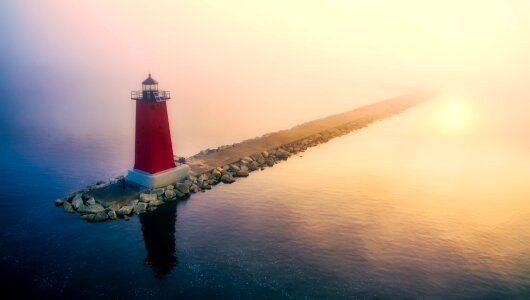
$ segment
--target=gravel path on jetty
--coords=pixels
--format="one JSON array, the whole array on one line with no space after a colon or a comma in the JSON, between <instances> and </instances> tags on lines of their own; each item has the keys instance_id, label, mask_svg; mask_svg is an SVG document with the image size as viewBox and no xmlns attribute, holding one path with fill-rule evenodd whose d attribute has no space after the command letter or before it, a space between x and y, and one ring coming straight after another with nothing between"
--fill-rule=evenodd
<instances>
[{"instance_id":1,"label":"gravel path on jetty","mask_svg":"<svg viewBox=\"0 0 530 300\"><path fill-rule=\"evenodd\" d=\"M55 200L55 205L63 207L65 212L81 214L80 218L89 222L99 222L121 218L127 220L133 215L157 210L165 202L188 198L191 194L211 189L215 185L221 183L229 184L235 182L237 177L247 177L251 172L269 167L311 147L324 143L335 137L341 136L364 127L375 121L381 120L401 112L430 98L429 94L412 94L386 100L358 108L351 111L308 122L294 127L290 129L267 134L263 136L238 143L205 150L185 160L190 167L190 177L183 182L177 182L162 188L150 189L127 182L124 176L113 178L106 182L102 181L78 191L70 193L67 197Z\"/></svg>"},{"instance_id":2,"label":"gravel path on jetty","mask_svg":"<svg viewBox=\"0 0 530 300\"><path fill-rule=\"evenodd\" d=\"M190 171L195 175L201 174L212 170L218 167L235 162L244 157L290 144L309 137L313 135L331 133L335 136L338 131L348 130L347 132L361 128L375 121L391 116L411 107L428 98L429 95L417 94L415 95L407 95L378 102L346 112L311 121L294 127L290 129L272 133L229 146L222 146L216 149L211 149L205 150L187 159L186 163L190 166Z\"/></svg>"}]
</instances>

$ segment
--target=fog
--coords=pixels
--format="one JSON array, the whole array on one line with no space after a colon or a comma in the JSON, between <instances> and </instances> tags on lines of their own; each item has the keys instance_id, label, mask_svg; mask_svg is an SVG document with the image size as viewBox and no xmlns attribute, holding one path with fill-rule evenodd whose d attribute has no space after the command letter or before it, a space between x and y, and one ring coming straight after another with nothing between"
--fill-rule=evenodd
<instances>
[{"instance_id":1,"label":"fog","mask_svg":"<svg viewBox=\"0 0 530 300\"><path fill-rule=\"evenodd\" d=\"M159 81L161 89L170 90L173 99L168 103L176 153L188 155L204 148L235 142L268 132L283 129L316 118L352 109L363 104L420 89L460 98L469 103L482 122L501 134L530 126L525 115L529 108L530 46L530 2L525 0L364 1L115 1L7 0L0 3L0 92L2 127L6 132L38 129L65 135L107 136L132 145L134 123L134 102L129 99L130 91L138 89L149 72ZM530 138L525 130L522 136Z\"/></svg>"}]
</instances>

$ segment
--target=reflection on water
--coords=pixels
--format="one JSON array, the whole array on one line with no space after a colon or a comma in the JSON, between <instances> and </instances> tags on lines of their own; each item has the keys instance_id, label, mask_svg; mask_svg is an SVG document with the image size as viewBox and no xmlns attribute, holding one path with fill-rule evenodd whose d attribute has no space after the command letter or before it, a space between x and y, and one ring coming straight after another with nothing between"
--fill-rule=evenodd
<instances>
[{"instance_id":1,"label":"reflection on water","mask_svg":"<svg viewBox=\"0 0 530 300\"><path fill-rule=\"evenodd\" d=\"M177 202L169 202L152 212L139 215L147 255L145 260L152 268L157 278L162 278L171 272L172 269L178 264L178 260L176 256L175 228L177 216Z\"/></svg>"},{"instance_id":2,"label":"reflection on water","mask_svg":"<svg viewBox=\"0 0 530 300\"><path fill-rule=\"evenodd\" d=\"M154 212L123 221L92 224L79 221L76 215L64 213L51 204L55 197L130 166L132 158L124 156L128 148L115 140L76 138L55 142L44 133L0 145L0 174L4 180L0 216L0 287L4 293L26 293L47 298L93 299L98 298L185 298L352 299L530 299L530 196L530 149L527 141L483 126L480 132L465 130L442 132L436 120L439 104L429 102L404 113L313 148L288 160L229 185L220 184L208 192L195 194L187 201L166 205ZM449 125L461 124L462 116L447 120ZM473 119L485 118L469 106ZM38 146L38 151L27 150Z\"/></svg>"}]
</instances>

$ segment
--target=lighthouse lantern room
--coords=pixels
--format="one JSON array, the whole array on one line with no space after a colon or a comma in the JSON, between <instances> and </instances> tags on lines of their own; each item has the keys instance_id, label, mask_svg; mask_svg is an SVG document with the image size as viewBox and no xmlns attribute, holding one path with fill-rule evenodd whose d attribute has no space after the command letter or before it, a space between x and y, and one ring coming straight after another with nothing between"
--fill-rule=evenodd
<instances>
[{"instance_id":1,"label":"lighthouse lantern room","mask_svg":"<svg viewBox=\"0 0 530 300\"><path fill-rule=\"evenodd\" d=\"M135 159L134 168L129 170L127 179L131 181L147 187L154 188L165 186L180 181L188 177L189 166L183 164L177 165L174 160L168 117L166 101L170 99L170 91L160 91L158 88L158 82L152 78L150 73L148 77L142 83L142 91L131 91L131 99L136 101L136 121L135 144Z\"/></svg>"}]
</instances>

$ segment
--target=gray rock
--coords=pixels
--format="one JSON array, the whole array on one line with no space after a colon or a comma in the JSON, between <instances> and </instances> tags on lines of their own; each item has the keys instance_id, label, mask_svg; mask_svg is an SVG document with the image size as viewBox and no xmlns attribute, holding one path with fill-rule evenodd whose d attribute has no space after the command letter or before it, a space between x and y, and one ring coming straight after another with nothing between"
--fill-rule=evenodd
<instances>
[{"instance_id":1,"label":"gray rock","mask_svg":"<svg viewBox=\"0 0 530 300\"><path fill-rule=\"evenodd\" d=\"M93 221L95 216L97 215L95 214L84 214L86 215L82 215L80 218L83 220L85 220L91 222Z\"/></svg>"},{"instance_id":2,"label":"gray rock","mask_svg":"<svg viewBox=\"0 0 530 300\"><path fill-rule=\"evenodd\" d=\"M131 214L136 206L139 202L136 198L135 200L131 200L127 205L120 208L121 209L116 210L116 214L122 216L126 216Z\"/></svg>"},{"instance_id":3,"label":"gray rock","mask_svg":"<svg viewBox=\"0 0 530 300\"><path fill-rule=\"evenodd\" d=\"M289 157L289 153L283 149L279 149L276 153L276 156L277 158L285 160L286 159Z\"/></svg>"},{"instance_id":4,"label":"gray rock","mask_svg":"<svg viewBox=\"0 0 530 300\"><path fill-rule=\"evenodd\" d=\"M86 201L90 199L92 197L88 194L84 193L83 195L82 193L82 200Z\"/></svg>"},{"instance_id":5,"label":"gray rock","mask_svg":"<svg viewBox=\"0 0 530 300\"><path fill-rule=\"evenodd\" d=\"M248 166L248 167L250 171L254 171L259 169L259 164L256 162L255 161L251 162Z\"/></svg>"},{"instance_id":6,"label":"gray rock","mask_svg":"<svg viewBox=\"0 0 530 300\"><path fill-rule=\"evenodd\" d=\"M260 153L255 153L257 154L252 154L251 156L253 159L255 161L260 165L264 163L265 160L262 154Z\"/></svg>"},{"instance_id":7,"label":"gray rock","mask_svg":"<svg viewBox=\"0 0 530 300\"><path fill-rule=\"evenodd\" d=\"M144 213L146 212L147 206L149 204L142 202L140 202L135 206L134 211L137 214Z\"/></svg>"},{"instance_id":8,"label":"gray rock","mask_svg":"<svg viewBox=\"0 0 530 300\"><path fill-rule=\"evenodd\" d=\"M158 196L159 196L163 195L165 191L164 188L156 188L158 189L153 189L152 192L153 193L157 195ZM148 202L147 200L146 202Z\"/></svg>"},{"instance_id":9,"label":"gray rock","mask_svg":"<svg viewBox=\"0 0 530 300\"><path fill-rule=\"evenodd\" d=\"M77 210L80 206L84 204L82 198L80 194L76 194L72 200L72 205L75 210Z\"/></svg>"},{"instance_id":10,"label":"gray rock","mask_svg":"<svg viewBox=\"0 0 530 300\"><path fill-rule=\"evenodd\" d=\"M149 202L148 206L150 207L154 207L159 206L163 204L164 204L164 202L159 200L155 201Z\"/></svg>"},{"instance_id":11,"label":"gray rock","mask_svg":"<svg viewBox=\"0 0 530 300\"><path fill-rule=\"evenodd\" d=\"M247 171L239 170L241 171L236 172L235 177L247 177L249 176L249 172Z\"/></svg>"},{"instance_id":12,"label":"gray rock","mask_svg":"<svg viewBox=\"0 0 530 300\"><path fill-rule=\"evenodd\" d=\"M240 171L240 167L239 166L235 164L231 164L229 167L228 171L232 172L236 173L234 172Z\"/></svg>"},{"instance_id":13,"label":"gray rock","mask_svg":"<svg viewBox=\"0 0 530 300\"><path fill-rule=\"evenodd\" d=\"M149 206L147 209L147 211L152 212L150 211L154 211L158 209L158 207L154 206Z\"/></svg>"},{"instance_id":14,"label":"gray rock","mask_svg":"<svg viewBox=\"0 0 530 300\"><path fill-rule=\"evenodd\" d=\"M147 202L156 201L157 199L157 194L149 194L141 193L140 196L140 201L143 202Z\"/></svg>"},{"instance_id":15,"label":"gray rock","mask_svg":"<svg viewBox=\"0 0 530 300\"><path fill-rule=\"evenodd\" d=\"M57 207L58 207L64 204L65 201L62 199L57 199L54 201L54 205Z\"/></svg>"},{"instance_id":16,"label":"gray rock","mask_svg":"<svg viewBox=\"0 0 530 300\"><path fill-rule=\"evenodd\" d=\"M176 191L174 190L166 190L165 193L165 197L168 199L174 199L176 196ZM157 201L155 201L150 201L150 203L153 203Z\"/></svg>"},{"instance_id":17,"label":"gray rock","mask_svg":"<svg viewBox=\"0 0 530 300\"><path fill-rule=\"evenodd\" d=\"M105 202L99 203L105 208L109 208L116 211L121 207L119 203L119 201L112 201L110 202Z\"/></svg>"},{"instance_id":18,"label":"gray rock","mask_svg":"<svg viewBox=\"0 0 530 300\"><path fill-rule=\"evenodd\" d=\"M222 176L222 174L219 170L215 169L211 172L213 178L217 180L218 179Z\"/></svg>"},{"instance_id":19,"label":"gray rock","mask_svg":"<svg viewBox=\"0 0 530 300\"><path fill-rule=\"evenodd\" d=\"M96 202L94 198L93 197L89 199L86 201L87 206L88 205L92 205L96 204Z\"/></svg>"},{"instance_id":20,"label":"gray rock","mask_svg":"<svg viewBox=\"0 0 530 300\"><path fill-rule=\"evenodd\" d=\"M139 200L137 199L133 199L135 200L130 200L127 205L128 206L130 206L134 208L139 202Z\"/></svg>"},{"instance_id":21,"label":"gray rock","mask_svg":"<svg viewBox=\"0 0 530 300\"><path fill-rule=\"evenodd\" d=\"M106 209L106 212L109 219L114 220L117 218L117 215L115 211L111 209Z\"/></svg>"},{"instance_id":22,"label":"gray rock","mask_svg":"<svg viewBox=\"0 0 530 300\"><path fill-rule=\"evenodd\" d=\"M80 213L85 214L95 213L104 212L105 210L105 209L101 204L97 203L89 205L83 205L79 206L77 211Z\"/></svg>"},{"instance_id":23,"label":"gray rock","mask_svg":"<svg viewBox=\"0 0 530 300\"><path fill-rule=\"evenodd\" d=\"M188 185L184 183L177 183L175 187L177 190L184 194L189 194L190 190L189 185Z\"/></svg>"},{"instance_id":24,"label":"gray rock","mask_svg":"<svg viewBox=\"0 0 530 300\"><path fill-rule=\"evenodd\" d=\"M64 211L68 213L73 213L75 211L71 203L67 202L64 202L63 205Z\"/></svg>"},{"instance_id":25,"label":"gray rock","mask_svg":"<svg viewBox=\"0 0 530 300\"><path fill-rule=\"evenodd\" d=\"M194 184L192 184L190 188L190 192L194 193L198 193L200 190L199 186Z\"/></svg>"},{"instance_id":26,"label":"gray rock","mask_svg":"<svg viewBox=\"0 0 530 300\"><path fill-rule=\"evenodd\" d=\"M235 182L235 180L232 176L228 174L224 174L223 176L222 174L221 181L224 183L231 183Z\"/></svg>"},{"instance_id":27,"label":"gray rock","mask_svg":"<svg viewBox=\"0 0 530 300\"><path fill-rule=\"evenodd\" d=\"M109 217L107 213L103 211L104 212L99 212L96 214L95 215L92 221L95 222L101 222L105 221L109 219Z\"/></svg>"},{"instance_id":28,"label":"gray rock","mask_svg":"<svg viewBox=\"0 0 530 300\"><path fill-rule=\"evenodd\" d=\"M168 185L166 188L166 190L173 190L174 188L174 186L172 185Z\"/></svg>"},{"instance_id":29,"label":"gray rock","mask_svg":"<svg viewBox=\"0 0 530 300\"><path fill-rule=\"evenodd\" d=\"M128 206L123 206L125 207L121 207L118 211L117 209L116 214L119 216L126 216L130 215L133 211L134 207Z\"/></svg>"}]
</instances>

